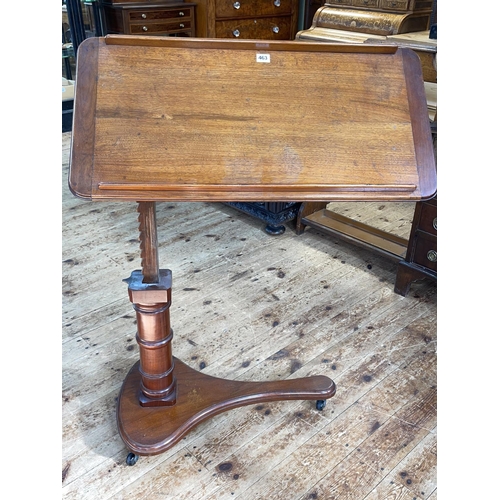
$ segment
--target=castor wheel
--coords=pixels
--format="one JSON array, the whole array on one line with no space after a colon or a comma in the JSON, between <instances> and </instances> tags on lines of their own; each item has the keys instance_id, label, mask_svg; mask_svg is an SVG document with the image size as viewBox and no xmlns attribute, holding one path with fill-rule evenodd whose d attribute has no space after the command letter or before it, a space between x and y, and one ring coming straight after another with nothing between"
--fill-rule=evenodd
<instances>
[{"instance_id":1,"label":"castor wheel","mask_svg":"<svg viewBox=\"0 0 500 500\"><path fill-rule=\"evenodd\" d=\"M139 456L131 452L127 455L126 461L127 465L132 466L136 464L139 458Z\"/></svg>"},{"instance_id":2,"label":"castor wheel","mask_svg":"<svg viewBox=\"0 0 500 500\"><path fill-rule=\"evenodd\" d=\"M317 400L316 403L316 409L320 411L321 411L325 408L326 404L326 400Z\"/></svg>"}]
</instances>

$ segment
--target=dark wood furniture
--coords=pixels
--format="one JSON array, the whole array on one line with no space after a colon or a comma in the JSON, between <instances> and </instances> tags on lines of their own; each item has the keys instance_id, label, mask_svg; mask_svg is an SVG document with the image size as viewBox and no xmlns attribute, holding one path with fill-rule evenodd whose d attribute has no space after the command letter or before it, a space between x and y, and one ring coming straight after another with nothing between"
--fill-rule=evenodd
<instances>
[{"instance_id":1,"label":"dark wood furniture","mask_svg":"<svg viewBox=\"0 0 500 500\"><path fill-rule=\"evenodd\" d=\"M437 279L437 196L432 199L424 202L417 202L413 221L405 258L399 262L394 291L401 295L406 296L413 282L419 280L426 278Z\"/></svg>"},{"instance_id":2,"label":"dark wood furniture","mask_svg":"<svg viewBox=\"0 0 500 500\"><path fill-rule=\"evenodd\" d=\"M132 2L124 0L119 1L105 0L102 7L106 21L106 30L108 34L154 35L194 37L196 32L195 8L197 4L192 3L155 0L149 1L136 1Z\"/></svg>"},{"instance_id":3,"label":"dark wood furniture","mask_svg":"<svg viewBox=\"0 0 500 500\"><path fill-rule=\"evenodd\" d=\"M324 375L270 382L225 381L196 371L173 356L169 308L171 301L172 273L159 267L155 204L162 201L223 202L239 201L396 200L418 201L432 197L436 188L436 173L419 60L410 50L386 46L357 46L287 42L266 42L114 35L86 40L80 47L74 114L69 181L71 192L84 199L137 202L142 266L127 278L129 297L136 312L140 358L127 375L118 400L117 418L120 435L131 451L130 462L134 463L137 455L159 454L180 440L185 433L204 420L223 411L257 402L296 399L317 400L318 409L335 394L335 383ZM390 105L392 112L388 114L382 104Z\"/></svg>"},{"instance_id":4,"label":"dark wood furniture","mask_svg":"<svg viewBox=\"0 0 500 500\"><path fill-rule=\"evenodd\" d=\"M312 227L322 232L349 242L373 251L397 262L404 258L406 254L408 245L408 240L388 232L373 227L335 212L327 209L327 203L321 203L303 202L298 213L296 221L296 230L297 234L302 234L307 226Z\"/></svg>"},{"instance_id":5,"label":"dark wood furniture","mask_svg":"<svg viewBox=\"0 0 500 500\"><path fill-rule=\"evenodd\" d=\"M280 40L290 40L294 38L297 31L298 17L298 0L195 0L196 5L197 27L196 36L206 38L228 38L251 39Z\"/></svg>"},{"instance_id":6,"label":"dark wood furniture","mask_svg":"<svg viewBox=\"0 0 500 500\"><path fill-rule=\"evenodd\" d=\"M296 219L301 206L301 202L228 202L227 205L237 209L258 219L265 223L264 229L267 234L274 236L280 235L285 232L286 228L285 224Z\"/></svg>"},{"instance_id":7,"label":"dark wood furniture","mask_svg":"<svg viewBox=\"0 0 500 500\"><path fill-rule=\"evenodd\" d=\"M316 11L311 27L297 34L297 38L320 40L335 36L338 41L355 41L360 36L369 35L382 37L404 33L429 30L430 20L434 0L330 0L325 2L325 5Z\"/></svg>"}]
</instances>

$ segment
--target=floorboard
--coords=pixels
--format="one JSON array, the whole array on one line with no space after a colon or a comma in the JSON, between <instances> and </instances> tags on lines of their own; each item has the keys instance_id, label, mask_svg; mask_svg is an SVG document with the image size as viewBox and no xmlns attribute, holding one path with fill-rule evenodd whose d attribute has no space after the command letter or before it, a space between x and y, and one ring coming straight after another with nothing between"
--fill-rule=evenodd
<instances>
[{"instance_id":1,"label":"floorboard","mask_svg":"<svg viewBox=\"0 0 500 500\"><path fill-rule=\"evenodd\" d=\"M173 271L171 316L174 354L191 366L212 375L242 380L272 380L324 374L336 381L337 393L320 413L311 401L286 401L256 405L231 410L202 423L164 454L141 458L133 468L124 463L128 452L116 429L115 404L124 376L138 358L135 316L123 280L140 267L137 212L133 203L86 202L73 197L67 186L70 133L62 133L62 293L62 496L68 500L166 499L188 500L242 499L433 500L437 499L437 327L437 283L424 280L413 284L406 298L393 292L397 265L378 255L309 228L299 237L290 223L282 236L269 236L262 222L221 203L158 203L158 216L160 265ZM345 203L330 203L327 208L406 238L409 234L414 205L410 203Z\"/></svg>"}]
</instances>

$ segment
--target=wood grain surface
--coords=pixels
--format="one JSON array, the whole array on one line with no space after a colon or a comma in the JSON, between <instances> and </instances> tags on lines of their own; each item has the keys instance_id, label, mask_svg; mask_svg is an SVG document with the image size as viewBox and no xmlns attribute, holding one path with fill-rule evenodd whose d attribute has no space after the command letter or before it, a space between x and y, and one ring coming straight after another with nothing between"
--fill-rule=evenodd
<instances>
[{"instance_id":1,"label":"wood grain surface","mask_svg":"<svg viewBox=\"0 0 500 500\"><path fill-rule=\"evenodd\" d=\"M437 499L436 390L437 379L436 284L432 282L415 283L406 299L393 292L397 264L309 229L299 237L290 226L281 237L268 236L259 221L219 203L158 203L157 219L160 267L173 270L171 313L175 354L189 366L214 376L238 380L276 380L324 374L336 381L337 393L319 413L311 401L283 401L234 409L202 423L168 451L158 456L142 457L133 468L124 463L128 451L118 435L115 413L117 396L126 373L138 359L135 316L122 280L141 265L136 206L132 203L109 202L91 203L74 197L68 188L70 133L62 135L63 300L62 313L62 497L66 500L146 499L274 499L293 500L319 499L362 500L411 499L433 500ZM410 229L413 203L336 203L338 211L407 238Z\"/></svg>"},{"instance_id":2,"label":"wood grain surface","mask_svg":"<svg viewBox=\"0 0 500 500\"><path fill-rule=\"evenodd\" d=\"M78 81L76 89L70 183L75 194L96 200L163 201L243 201L416 200L434 195L436 187L436 173L420 61L411 50L385 46L320 44L293 42L262 42L115 36L87 39L80 48Z\"/></svg>"}]
</instances>

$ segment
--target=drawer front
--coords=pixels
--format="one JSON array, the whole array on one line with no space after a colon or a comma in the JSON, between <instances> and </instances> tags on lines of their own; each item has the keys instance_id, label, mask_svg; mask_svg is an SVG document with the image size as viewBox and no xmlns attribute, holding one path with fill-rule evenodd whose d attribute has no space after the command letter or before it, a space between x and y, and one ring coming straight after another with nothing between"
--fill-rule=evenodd
<instances>
[{"instance_id":1,"label":"drawer front","mask_svg":"<svg viewBox=\"0 0 500 500\"><path fill-rule=\"evenodd\" d=\"M381 8L385 10L406 11L409 9L409 3L411 3L407 0L380 0L380 8Z\"/></svg>"},{"instance_id":2,"label":"drawer front","mask_svg":"<svg viewBox=\"0 0 500 500\"><path fill-rule=\"evenodd\" d=\"M292 0L262 0L258 1L252 0L216 0L216 18L247 17L274 16L290 14L292 11Z\"/></svg>"},{"instance_id":3,"label":"drawer front","mask_svg":"<svg viewBox=\"0 0 500 500\"><path fill-rule=\"evenodd\" d=\"M426 234L417 231L415 238L415 244L414 249L413 262L429 269L437 272L437 239Z\"/></svg>"},{"instance_id":4,"label":"drawer front","mask_svg":"<svg viewBox=\"0 0 500 500\"><path fill-rule=\"evenodd\" d=\"M352 0L352 6L357 7L375 8L378 7L379 1L380 0Z\"/></svg>"},{"instance_id":5,"label":"drawer front","mask_svg":"<svg viewBox=\"0 0 500 500\"><path fill-rule=\"evenodd\" d=\"M130 22L142 22L155 21L170 20L175 19L182 20L191 17L190 9L177 9L173 10L140 10L129 12L129 18Z\"/></svg>"},{"instance_id":6,"label":"drawer front","mask_svg":"<svg viewBox=\"0 0 500 500\"><path fill-rule=\"evenodd\" d=\"M276 18L265 18L240 20L218 21L215 24L216 38L222 38L258 39L273 40L290 40L292 31L291 28L291 17L278 17Z\"/></svg>"},{"instance_id":7,"label":"drawer front","mask_svg":"<svg viewBox=\"0 0 500 500\"><path fill-rule=\"evenodd\" d=\"M413 10L415 11L424 10L432 10L433 2L432 0L416 0Z\"/></svg>"},{"instance_id":8,"label":"drawer front","mask_svg":"<svg viewBox=\"0 0 500 500\"><path fill-rule=\"evenodd\" d=\"M353 0L329 0L327 3L332 6L339 5L349 6L353 5Z\"/></svg>"},{"instance_id":9,"label":"drawer front","mask_svg":"<svg viewBox=\"0 0 500 500\"><path fill-rule=\"evenodd\" d=\"M158 34L162 33L186 30L190 30L192 26L192 23L190 19L180 21L158 22L151 22L140 24L130 24L130 34Z\"/></svg>"},{"instance_id":10,"label":"drawer front","mask_svg":"<svg viewBox=\"0 0 500 500\"><path fill-rule=\"evenodd\" d=\"M419 224L418 225L419 229L426 232L436 236L437 234L437 206L423 202L422 205Z\"/></svg>"}]
</instances>

